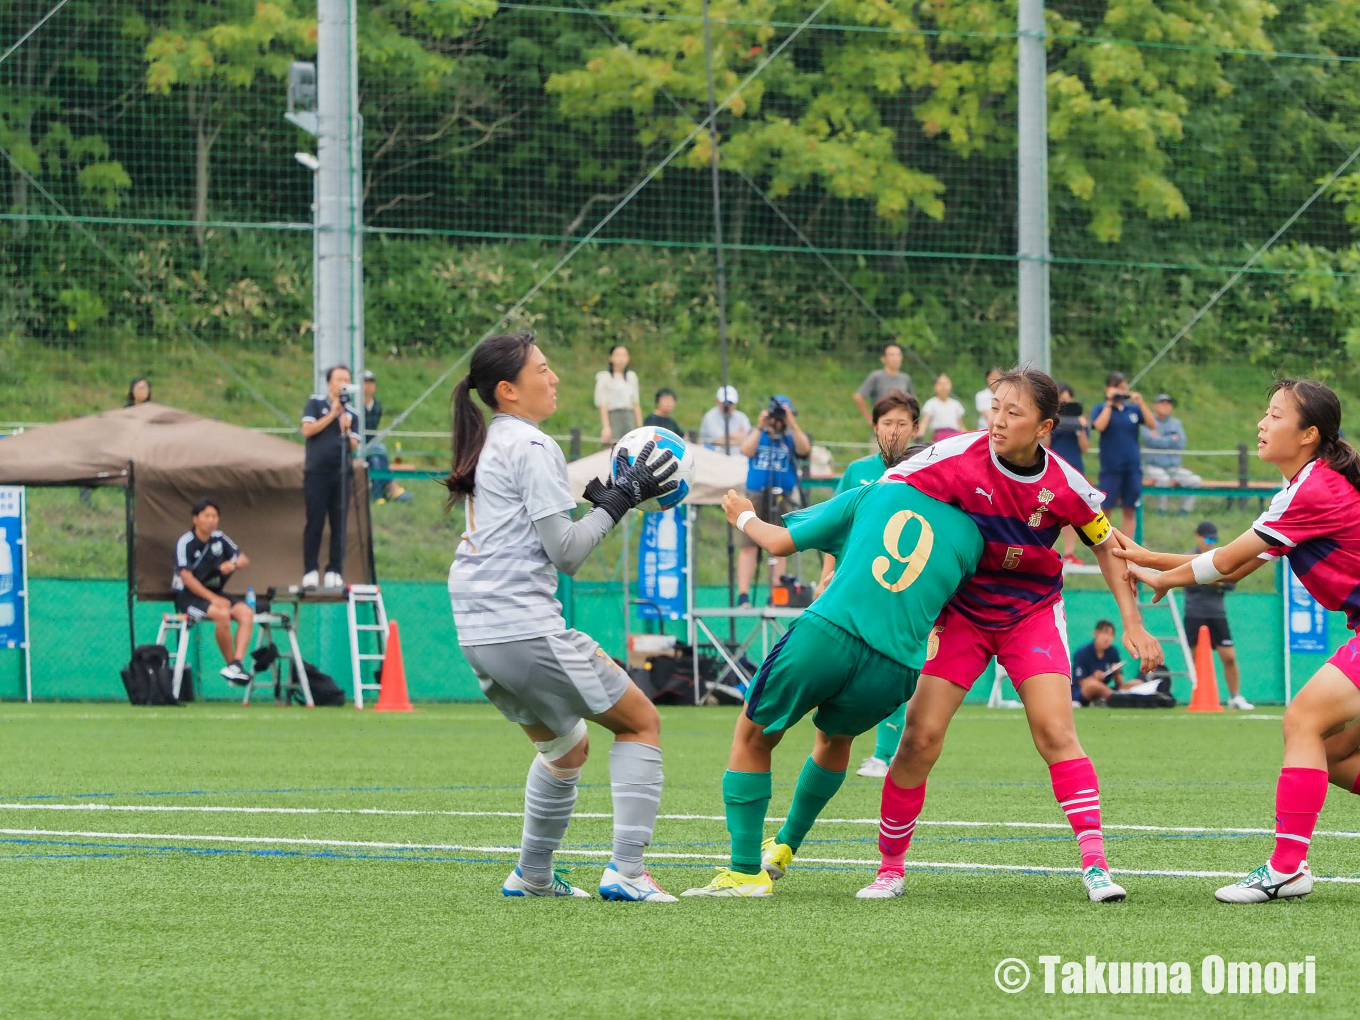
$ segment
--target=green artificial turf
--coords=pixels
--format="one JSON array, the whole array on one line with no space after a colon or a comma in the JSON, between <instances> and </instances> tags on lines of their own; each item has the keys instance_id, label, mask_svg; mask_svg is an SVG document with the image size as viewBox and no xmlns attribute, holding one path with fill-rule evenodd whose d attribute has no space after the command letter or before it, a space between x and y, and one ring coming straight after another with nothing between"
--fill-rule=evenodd
<instances>
[{"instance_id":1,"label":"green artificial turf","mask_svg":"<svg viewBox=\"0 0 1360 1020\"><path fill-rule=\"evenodd\" d=\"M4 704L0 722L0 1015L20 1017L347 1017L706 1018L1086 1016L1354 1016L1358 958L1354 936L1360 884L1323 882L1307 901L1238 908L1214 902L1218 877L1115 875L1131 892L1126 904L1091 905L1073 872L1078 857L1020 712L963 709L953 726L909 857L908 894L898 901L858 902L852 894L873 875L879 781L851 777L818 825L772 899L647 905L506 899L498 893L518 840L522 782L532 748L487 706L443 705L404 715L196 705L178 709ZM1270 827L1280 750L1278 710L1236 715L1081 710L1077 728L1101 775L1105 824L1151 826L1152 830L1108 829L1107 851L1116 870L1245 873L1269 855L1270 838L1228 829ZM734 709L663 709L666 786L650 869L671 892L704 883L726 851L720 791ZM1039 955L1192 963L1194 992L1182 996L1045 995ZM594 888L610 841L610 810L605 733L592 729L593 750L562 859L578 884ZM1316 995L1209 995L1200 990L1200 960L1208 954L1263 963L1316 957ZM1321 825L1311 856L1318 876L1360 878L1360 801L1333 789ZM812 733L803 723L777 751L771 816L784 814ZM1007 956L1025 960L1037 976L1023 993L1006 996L994 986L994 968ZM203 812L205 807L328 809L318 812Z\"/></svg>"}]
</instances>

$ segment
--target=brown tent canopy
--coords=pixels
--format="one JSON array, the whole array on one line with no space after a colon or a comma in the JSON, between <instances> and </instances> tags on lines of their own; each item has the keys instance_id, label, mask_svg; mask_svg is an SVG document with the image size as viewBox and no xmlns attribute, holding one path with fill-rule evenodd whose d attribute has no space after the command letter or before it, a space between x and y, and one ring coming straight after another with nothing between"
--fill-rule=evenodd
<instances>
[{"instance_id":1,"label":"brown tent canopy","mask_svg":"<svg viewBox=\"0 0 1360 1020\"><path fill-rule=\"evenodd\" d=\"M263 591L272 586L282 590L299 583L303 572L301 542L306 516L302 490L304 449L298 444L151 402L43 426L0 440L0 484L39 486L130 486L129 533L136 538L129 551L129 585L141 601L169 600L176 539L191 527L189 507L206 495L220 503L222 527L250 556L251 564L236 583ZM345 576L350 583L371 583L372 565L367 473L361 462L355 462L347 514Z\"/></svg>"}]
</instances>

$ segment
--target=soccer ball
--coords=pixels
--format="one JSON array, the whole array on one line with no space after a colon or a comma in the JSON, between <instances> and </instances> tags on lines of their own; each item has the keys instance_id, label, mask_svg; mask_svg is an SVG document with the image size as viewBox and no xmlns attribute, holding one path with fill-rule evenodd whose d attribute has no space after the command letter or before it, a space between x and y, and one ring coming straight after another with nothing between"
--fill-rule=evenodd
<instances>
[{"instance_id":1,"label":"soccer ball","mask_svg":"<svg viewBox=\"0 0 1360 1020\"><path fill-rule=\"evenodd\" d=\"M619 450L626 451L629 464L634 463L638 454L648 442L654 441L656 446L648 463L654 463L664 451L670 451L678 462L678 468L662 484L677 483L675 489L661 496L644 501L637 508L643 512L652 512L665 510L678 505L687 497L694 474L694 454L684 439L668 429L651 426L645 426L629 432L619 440L614 450L615 459ZM616 460L611 463L611 479L615 479Z\"/></svg>"}]
</instances>

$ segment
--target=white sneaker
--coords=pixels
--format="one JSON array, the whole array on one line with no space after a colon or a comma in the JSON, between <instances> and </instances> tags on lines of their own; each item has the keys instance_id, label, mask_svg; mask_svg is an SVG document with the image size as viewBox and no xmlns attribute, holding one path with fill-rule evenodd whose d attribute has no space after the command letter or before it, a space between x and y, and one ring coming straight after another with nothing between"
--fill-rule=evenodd
<instances>
[{"instance_id":1,"label":"white sneaker","mask_svg":"<svg viewBox=\"0 0 1360 1020\"><path fill-rule=\"evenodd\" d=\"M863 899L883 899L900 897L905 893L904 875L894 873L879 873L869 885L857 891L856 898Z\"/></svg>"},{"instance_id":2,"label":"white sneaker","mask_svg":"<svg viewBox=\"0 0 1360 1020\"><path fill-rule=\"evenodd\" d=\"M554 871L551 884L541 887L530 884L522 875L518 865L504 883L501 892L508 897L553 897L592 898L588 891L572 886L559 871Z\"/></svg>"},{"instance_id":3,"label":"white sneaker","mask_svg":"<svg viewBox=\"0 0 1360 1020\"><path fill-rule=\"evenodd\" d=\"M1229 707L1237 710L1252 710L1256 707L1239 694L1229 697L1228 704Z\"/></svg>"},{"instance_id":4,"label":"white sneaker","mask_svg":"<svg viewBox=\"0 0 1360 1020\"><path fill-rule=\"evenodd\" d=\"M233 661L220 671L220 675L230 683L243 686L249 683L252 678L252 674L245 670L242 664L238 661Z\"/></svg>"},{"instance_id":5,"label":"white sneaker","mask_svg":"<svg viewBox=\"0 0 1360 1020\"><path fill-rule=\"evenodd\" d=\"M320 582L320 576L318 571L313 570L305 573L302 579L302 588L307 589L314 589L318 587Z\"/></svg>"},{"instance_id":6,"label":"white sneaker","mask_svg":"<svg viewBox=\"0 0 1360 1020\"><path fill-rule=\"evenodd\" d=\"M885 778L889 771L889 763L875 756L866 758L856 773L858 776L870 778Z\"/></svg>"},{"instance_id":7,"label":"white sneaker","mask_svg":"<svg viewBox=\"0 0 1360 1020\"><path fill-rule=\"evenodd\" d=\"M345 587L345 583L341 574L333 571L329 571L325 573L323 587L327 589L341 589Z\"/></svg>"},{"instance_id":8,"label":"white sneaker","mask_svg":"<svg viewBox=\"0 0 1360 1020\"><path fill-rule=\"evenodd\" d=\"M1214 895L1218 901L1228 903L1259 903L1277 899L1302 898L1313 890L1314 881L1308 863L1304 861L1297 872L1287 875L1275 871L1268 861L1236 883L1218 889Z\"/></svg>"},{"instance_id":9,"label":"white sneaker","mask_svg":"<svg viewBox=\"0 0 1360 1020\"><path fill-rule=\"evenodd\" d=\"M1083 870L1082 877L1089 899L1093 902L1116 902L1125 900L1127 896L1126 890L1111 880L1107 869L1098 865L1093 865Z\"/></svg>"},{"instance_id":10,"label":"white sneaker","mask_svg":"<svg viewBox=\"0 0 1360 1020\"><path fill-rule=\"evenodd\" d=\"M677 897L665 892L645 870L641 876L634 878L619 873L611 861L606 867L600 880L599 891L601 898L608 901L678 903Z\"/></svg>"}]
</instances>

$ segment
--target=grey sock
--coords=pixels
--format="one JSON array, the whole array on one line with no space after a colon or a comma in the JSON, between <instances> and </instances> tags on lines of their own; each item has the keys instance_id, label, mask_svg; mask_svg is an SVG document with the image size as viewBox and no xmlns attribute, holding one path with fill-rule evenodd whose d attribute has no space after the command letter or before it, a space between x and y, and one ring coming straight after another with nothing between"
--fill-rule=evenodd
<instances>
[{"instance_id":1,"label":"grey sock","mask_svg":"<svg viewBox=\"0 0 1360 1020\"><path fill-rule=\"evenodd\" d=\"M616 870L629 877L639 877L643 871L643 851L651 840L659 807L663 779L661 751L657 747L633 741L615 741L610 752L610 771L614 816L613 862Z\"/></svg>"},{"instance_id":2,"label":"grey sock","mask_svg":"<svg viewBox=\"0 0 1360 1020\"><path fill-rule=\"evenodd\" d=\"M525 790L525 811L519 865L520 871L525 880L536 886L543 886L552 882L552 854L558 849L567 829L576 802L579 773L569 778L563 778L553 773L540 756L536 756L529 769Z\"/></svg>"}]
</instances>

